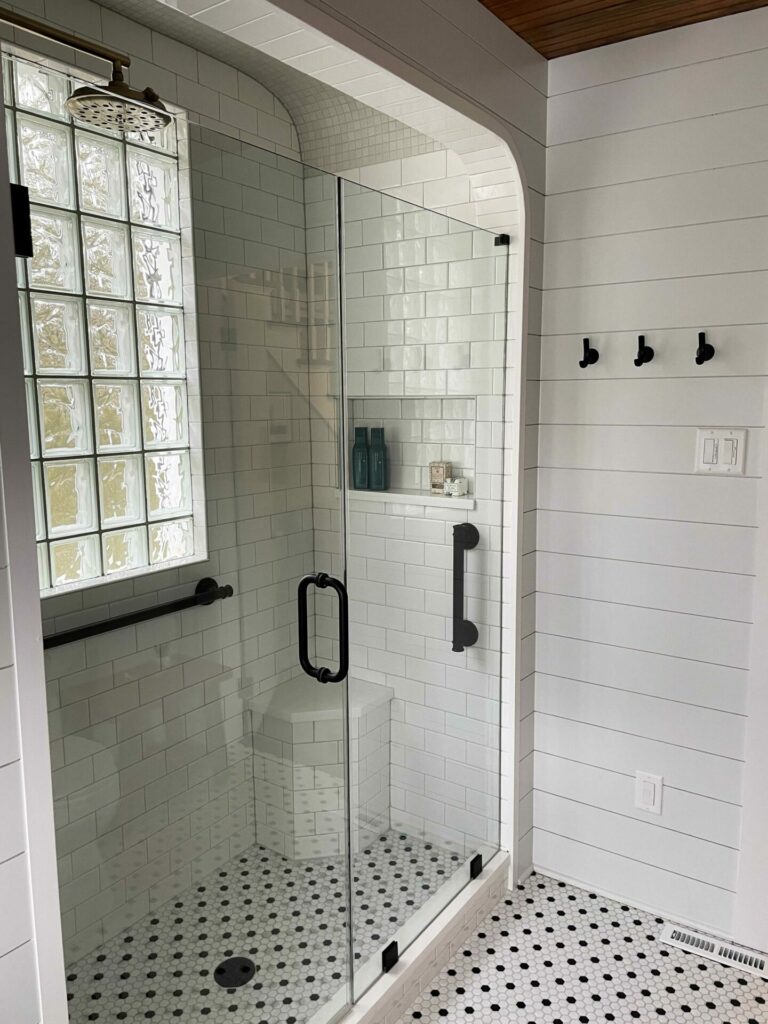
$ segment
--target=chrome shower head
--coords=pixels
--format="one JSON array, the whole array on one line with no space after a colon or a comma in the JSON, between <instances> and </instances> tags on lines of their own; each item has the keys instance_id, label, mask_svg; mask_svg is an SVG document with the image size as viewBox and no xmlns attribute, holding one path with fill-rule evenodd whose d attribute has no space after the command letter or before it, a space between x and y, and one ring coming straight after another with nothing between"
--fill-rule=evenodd
<instances>
[{"instance_id":1,"label":"chrome shower head","mask_svg":"<svg viewBox=\"0 0 768 1024\"><path fill-rule=\"evenodd\" d=\"M131 89L123 80L121 64L115 62L112 80L105 86L86 85L79 88L67 99L66 106L70 114L78 120L85 123L128 132L157 131L171 123L173 117L166 109L155 92L149 87L142 91Z\"/></svg>"}]
</instances>

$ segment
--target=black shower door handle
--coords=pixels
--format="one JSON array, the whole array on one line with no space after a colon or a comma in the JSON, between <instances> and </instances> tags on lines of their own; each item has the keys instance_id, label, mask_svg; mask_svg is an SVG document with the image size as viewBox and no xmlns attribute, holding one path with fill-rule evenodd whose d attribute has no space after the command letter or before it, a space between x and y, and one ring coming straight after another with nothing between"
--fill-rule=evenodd
<instances>
[{"instance_id":1,"label":"black shower door handle","mask_svg":"<svg viewBox=\"0 0 768 1024\"><path fill-rule=\"evenodd\" d=\"M452 651L463 652L466 647L474 645L477 641L479 636L476 624L464 618L464 552L475 548L479 542L479 532L471 522L453 526L453 634Z\"/></svg>"},{"instance_id":2,"label":"black shower door handle","mask_svg":"<svg viewBox=\"0 0 768 1024\"><path fill-rule=\"evenodd\" d=\"M345 585L339 580L323 572L304 576L299 583L298 589L299 658L302 669L310 676L325 684L343 681L347 675L349 666L348 607L348 597ZM330 587L335 590L339 598L339 666L336 672L327 667L318 667L313 665L309 657L307 599L308 589L313 585L320 589Z\"/></svg>"}]
</instances>

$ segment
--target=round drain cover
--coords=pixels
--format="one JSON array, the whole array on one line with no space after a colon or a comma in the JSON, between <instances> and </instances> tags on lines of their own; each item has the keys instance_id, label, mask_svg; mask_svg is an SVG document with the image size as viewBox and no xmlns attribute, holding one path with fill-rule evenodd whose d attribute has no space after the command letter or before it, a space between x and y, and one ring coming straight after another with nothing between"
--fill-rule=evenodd
<instances>
[{"instance_id":1,"label":"round drain cover","mask_svg":"<svg viewBox=\"0 0 768 1024\"><path fill-rule=\"evenodd\" d=\"M255 965L250 959L243 957L233 957L224 961L215 968L214 975L215 981L222 987L227 989L239 987L249 982L255 976Z\"/></svg>"}]
</instances>

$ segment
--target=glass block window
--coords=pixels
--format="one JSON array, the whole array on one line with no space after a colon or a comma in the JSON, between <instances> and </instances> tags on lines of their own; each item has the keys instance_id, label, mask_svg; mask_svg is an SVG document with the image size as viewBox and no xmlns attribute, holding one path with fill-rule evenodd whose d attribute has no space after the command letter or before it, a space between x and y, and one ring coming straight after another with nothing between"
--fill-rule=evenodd
<instances>
[{"instance_id":1,"label":"glass block window","mask_svg":"<svg viewBox=\"0 0 768 1024\"><path fill-rule=\"evenodd\" d=\"M180 197L189 195L184 123L178 119L164 131L142 136L93 130L69 117L65 98L83 83L82 75L14 53L2 54L11 176L30 190L34 257L17 262L41 590L46 595L206 558L199 406L190 247L184 228L190 221Z\"/></svg>"}]
</instances>

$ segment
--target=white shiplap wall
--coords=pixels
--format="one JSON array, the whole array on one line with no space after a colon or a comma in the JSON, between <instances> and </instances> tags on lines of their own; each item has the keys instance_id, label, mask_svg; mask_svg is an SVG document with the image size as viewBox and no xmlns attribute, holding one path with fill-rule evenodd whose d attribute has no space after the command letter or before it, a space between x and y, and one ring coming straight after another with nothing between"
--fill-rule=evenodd
<instances>
[{"instance_id":1,"label":"white shiplap wall","mask_svg":"<svg viewBox=\"0 0 768 1024\"><path fill-rule=\"evenodd\" d=\"M768 91L768 12L762 10L594 50L550 62L543 320L537 422L538 442L529 446L529 465L537 467L535 752L533 758L533 857L538 867L726 934L731 930L737 871L759 469L768 350L766 346L768 238L766 199ZM742 479L710 478L693 474L697 425L748 428L746 472ZM662 816L636 811L632 794L636 769L665 776ZM699 368L693 363L699 329L716 346L716 359ZM654 361L638 370L632 361L639 332L657 352ZM579 368L581 337L589 335L601 360L587 371Z\"/></svg>"}]
</instances>

